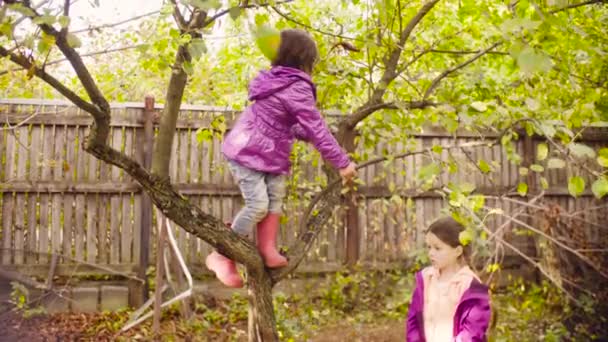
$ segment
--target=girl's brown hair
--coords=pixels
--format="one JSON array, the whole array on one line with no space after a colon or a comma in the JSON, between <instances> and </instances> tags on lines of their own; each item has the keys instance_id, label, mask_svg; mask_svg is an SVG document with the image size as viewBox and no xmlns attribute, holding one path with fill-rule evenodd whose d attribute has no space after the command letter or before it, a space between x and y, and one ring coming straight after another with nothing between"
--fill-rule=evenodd
<instances>
[{"instance_id":1,"label":"girl's brown hair","mask_svg":"<svg viewBox=\"0 0 608 342\"><path fill-rule=\"evenodd\" d=\"M312 72L313 67L319 56L317 47L315 42L307 32L297 29L289 29L285 30L282 30L280 36L280 44L278 52L272 63L273 66L281 66L295 68L303 71L309 74Z\"/></svg>"},{"instance_id":2,"label":"girl's brown hair","mask_svg":"<svg viewBox=\"0 0 608 342\"><path fill-rule=\"evenodd\" d=\"M471 244L463 245L460 241L460 233L465 230L464 226L451 217L444 217L433 222L427 230L427 233L432 233L441 241L454 248L461 246L463 249L463 255L464 259L468 264L471 253Z\"/></svg>"}]
</instances>

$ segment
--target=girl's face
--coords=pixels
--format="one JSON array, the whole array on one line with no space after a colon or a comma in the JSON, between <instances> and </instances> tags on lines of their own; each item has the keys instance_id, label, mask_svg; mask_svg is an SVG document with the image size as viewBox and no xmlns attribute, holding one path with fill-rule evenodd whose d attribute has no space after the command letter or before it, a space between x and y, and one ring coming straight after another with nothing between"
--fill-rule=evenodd
<instances>
[{"instance_id":1,"label":"girl's face","mask_svg":"<svg viewBox=\"0 0 608 342\"><path fill-rule=\"evenodd\" d=\"M429 257L433 266L439 270L442 270L448 267L458 264L463 252L462 246L452 247L441 240L433 233L427 233L425 238L428 251Z\"/></svg>"}]
</instances>

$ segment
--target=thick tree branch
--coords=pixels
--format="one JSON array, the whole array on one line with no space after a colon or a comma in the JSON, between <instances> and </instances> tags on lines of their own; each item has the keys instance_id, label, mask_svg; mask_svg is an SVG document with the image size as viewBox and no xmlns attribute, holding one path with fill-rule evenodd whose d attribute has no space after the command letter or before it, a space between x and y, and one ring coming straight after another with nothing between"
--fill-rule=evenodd
<instances>
[{"instance_id":1,"label":"thick tree branch","mask_svg":"<svg viewBox=\"0 0 608 342\"><path fill-rule=\"evenodd\" d=\"M14 63L21 66L24 70L33 70L33 74L44 81L72 102L79 107L95 116L96 115L100 116L103 115L99 108L85 100L68 88L58 80L41 69L38 68L29 61L26 57L10 52L3 47L0 46L0 56L8 57Z\"/></svg>"},{"instance_id":2,"label":"thick tree branch","mask_svg":"<svg viewBox=\"0 0 608 342\"><path fill-rule=\"evenodd\" d=\"M71 2L71 0L64 0L64 9L63 14L65 17L69 17L70 8ZM61 30L61 35L65 36L66 34L67 36L68 28L67 24L65 28L64 26Z\"/></svg>"},{"instance_id":3,"label":"thick tree branch","mask_svg":"<svg viewBox=\"0 0 608 342\"><path fill-rule=\"evenodd\" d=\"M188 24L180 11L176 0L171 0L170 2L172 3L174 7L173 12L173 16L178 26L178 27L181 31L185 31L187 28Z\"/></svg>"},{"instance_id":4,"label":"thick tree branch","mask_svg":"<svg viewBox=\"0 0 608 342\"><path fill-rule=\"evenodd\" d=\"M47 34L55 37L55 44L69 61L86 91L92 103L100 109L97 113L89 112L93 115L102 115L97 119L104 120L109 120L109 114L110 108L109 104L97 86L91 75L79 55L74 48L69 45L67 38L50 25L44 24L38 24L38 27ZM40 16L33 7L30 6L28 2L23 4L35 14L29 17L33 19ZM107 138L106 132L99 132L99 138L103 139Z\"/></svg>"},{"instance_id":5,"label":"thick tree branch","mask_svg":"<svg viewBox=\"0 0 608 342\"><path fill-rule=\"evenodd\" d=\"M589 0L579 3L577 3L565 6L549 12L550 14L554 14L560 12L576 8L589 5L603 3L608 3L608 1L606 0Z\"/></svg>"},{"instance_id":6,"label":"thick tree branch","mask_svg":"<svg viewBox=\"0 0 608 342\"><path fill-rule=\"evenodd\" d=\"M469 59L462 63L458 65L452 67L446 70L434 79L429 87L426 91L422 100L426 100L438 86L441 81L448 76L453 73L463 68L472 63L498 46L503 42L497 42L492 45L486 49L479 52Z\"/></svg>"},{"instance_id":7,"label":"thick tree branch","mask_svg":"<svg viewBox=\"0 0 608 342\"><path fill-rule=\"evenodd\" d=\"M99 55L107 54L111 53L124 51L134 49L145 45L147 44L138 44L136 45L126 46L122 47L102 50L88 53L79 55L82 57L91 57ZM69 60L66 58L62 58L45 63L45 67L48 66L57 64L62 63ZM27 70L24 68L14 68L9 70L0 71L0 76L4 75L10 72L16 72L22 70Z\"/></svg>"},{"instance_id":8,"label":"thick tree branch","mask_svg":"<svg viewBox=\"0 0 608 342\"><path fill-rule=\"evenodd\" d=\"M424 101L420 102L410 102L398 107L395 103L383 103L382 99L390 83L398 76L397 67L405 44L415 28L440 0L434 0L425 4L409 22L400 34L399 41L393 50L389 50L384 58L385 64L384 72L377 88L373 90L369 100L365 104L360 107L340 125L340 130L337 136L344 136L348 130L353 130L357 123L364 119L379 109L392 108L406 108L410 109L423 108L433 105L432 103ZM419 58L425 53L423 52L417 57Z\"/></svg>"},{"instance_id":9,"label":"thick tree branch","mask_svg":"<svg viewBox=\"0 0 608 342\"><path fill-rule=\"evenodd\" d=\"M342 184L341 180L336 180L314 196L305 211L300 224L298 238L294 244L288 248L288 254L289 264L285 267L279 269L271 270L274 284L278 282L292 272L301 263L310 247L325 224L332 216L334 208L341 202L342 194ZM502 135L491 141L478 141L461 144L456 144L442 147L444 150L485 147L497 144L501 139ZM429 154L433 153L431 147L426 149L408 152L391 157L392 161L420 154ZM388 158L384 157L380 157L361 164L356 168L359 170L366 167L386 161Z\"/></svg>"},{"instance_id":10,"label":"thick tree branch","mask_svg":"<svg viewBox=\"0 0 608 342\"><path fill-rule=\"evenodd\" d=\"M422 109L433 106L436 106L437 104L433 102L424 100L426 101L417 101L401 102L397 103L393 102L383 102L374 104L370 104L360 108L355 112L346 118L343 124L350 128L354 128L356 124L360 122L375 112L382 109L400 109L405 110L418 109Z\"/></svg>"}]
</instances>

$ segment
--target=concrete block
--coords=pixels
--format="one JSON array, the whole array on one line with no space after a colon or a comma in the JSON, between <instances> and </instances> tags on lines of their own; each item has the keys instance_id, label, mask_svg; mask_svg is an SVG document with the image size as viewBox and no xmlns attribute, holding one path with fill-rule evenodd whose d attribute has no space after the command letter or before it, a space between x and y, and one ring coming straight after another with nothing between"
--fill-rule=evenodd
<instances>
[{"instance_id":1,"label":"concrete block","mask_svg":"<svg viewBox=\"0 0 608 342\"><path fill-rule=\"evenodd\" d=\"M79 287L72 290L72 311L77 312L97 312L98 310L99 289L96 287Z\"/></svg>"},{"instance_id":2,"label":"concrete block","mask_svg":"<svg viewBox=\"0 0 608 342\"><path fill-rule=\"evenodd\" d=\"M60 291L59 295L55 293L50 293L43 298L41 304L46 310L50 314L61 313L69 311L69 291Z\"/></svg>"},{"instance_id":3,"label":"concrete block","mask_svg":"<svg viewBox=\"0 0 608 342\"><path fill-rule=\"evenodd\" d=\"M101 287L101 311L115 311L120 309L127 308L129 303L129 291L128 287L124 286L111 286L107 285Z\"/></svg>"}]
</instances>

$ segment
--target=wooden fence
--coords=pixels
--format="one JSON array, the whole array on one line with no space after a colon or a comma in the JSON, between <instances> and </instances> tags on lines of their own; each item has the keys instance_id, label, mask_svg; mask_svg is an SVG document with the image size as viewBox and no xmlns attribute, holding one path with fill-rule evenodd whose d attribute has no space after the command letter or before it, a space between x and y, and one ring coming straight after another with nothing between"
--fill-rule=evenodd
<instances>
[{"instance_id":1,"label":"wooden fence","mask_svg":"<svg viewBox=\"0 0 608 342\"><path fill-rule=\"evenodd\" d=\"M143 196L140 186L120 169L101 162L82 150L81 145L93 118L66 102L34 100L0 100L0 150L2 154L0 169L1 265L35 275L45 275L48 271L51 253L61 253L57 274L99 274L105 271L83 265L73 268L79 262L103 265L119 271L134 272L139 268L142 248L153 253L153 247L141 241L154 241L155 229L149 230L153 212L142 207ZM338 269L345 259L347 231L357 229L359 233L359 262L380 266L401 261L422 242L422 231L448 203L435 192L413 192L418 171L432 160L459 162L459 170L452 174L446 170L439 176L438 185L464 181L477 185L477 192L488 194L500 193L507 189L515 189L520 181L530 181L530 176L520 176L519 168L508 161L500 145L470 149L468 155L459 150L412 156L389 163L376 164L359 173L365 184L360 190L363 196L359 208L358 227L345 227L339 209L329 228L323 231L299 271L306 272ZM180 113L173 148L170 175L177 188L195 204L223 220L230 220L241 206L241 198L222 157L218 137L198 143L195 132L198 128L208 127L217 116L225 116L229 125L238 113L209 107L184 105ZM157 113L160 107L146 109L142 103L123 103L112 106L111 145L142 163L151 147L145 144L144 121L146 114ZM428 129L413 134L413 144L381 142L368 152L370 156L379 156L386 150L396 153L409 150L481 140L479 136L464 132L456 137L441 131ZM577 199L568 196L567 177L577 169L568 167L547 172L549 185L546 197L573 211L606 205L606 200L600 201L587 192ZM203 269L202 262L210 249L208 244L176 228L177 241L189 265L198 273ZM285 246L295 239L295 231L302 209L293 201L288 201L281 239ZM301 179L314 180L324 176L314 154L312 159L296 161L294 171ZM602 224L608 223L608 209L585 211L585 219ZM524 158L534 154L536 141L515 143L516 148ZM586 143L598 149L606 146L606 132L590 136ZM488 199L487 205L501 207L507 214L516 210L516 203ZM516 235L510 238L514 244L527 251L532 248L528 237ZM483 176L476 167L479 159L487 161L494 170L490 177ZM303 188L292 187L291 196L300 196ZM589 234L599 234L597 227L589 225ZM492 225L503 223L506 218L497 218Z\"/></svg>"}]
</instances>

